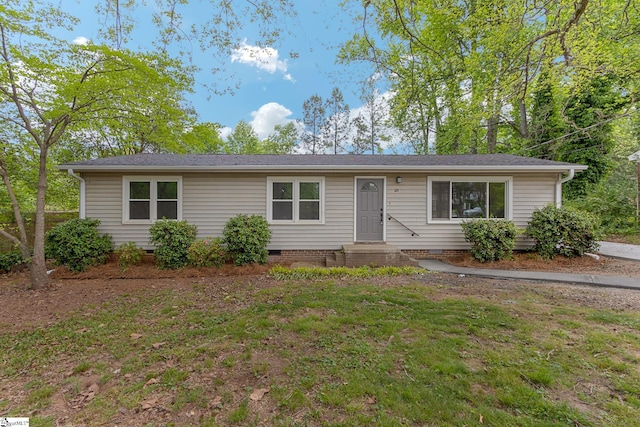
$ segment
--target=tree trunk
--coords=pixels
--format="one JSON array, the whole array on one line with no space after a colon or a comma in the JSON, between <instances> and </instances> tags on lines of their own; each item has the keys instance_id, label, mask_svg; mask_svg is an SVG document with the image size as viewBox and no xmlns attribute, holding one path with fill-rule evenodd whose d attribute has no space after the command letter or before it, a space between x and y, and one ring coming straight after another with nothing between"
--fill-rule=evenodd
<instances>
[{"instance_id":1,"label":"tree trunk","mask_svg":"<svg viewBox=\"0 0 640 427\"><path fill-rule=\"evenodd\" d=\"M494 153L497 142L497 130L498 116L493 116L488 119L487 124L487 149L488 153Z\"/></svg>"},{"instance_id":2,"label":"tree trunk","mask_svg":"<svg viewBox=\"0 0 640 427\"><path fill-rule=\"evenodd\" d=\"M526 106L525 101L521 99L517 102L519 102L520 117L520 132L521 136L524 140L529 138L528 123Z\"/></svg>"},{"instance_id":3,"label":"tree trunk","mask_svg":"<svg viewBox=\"0 0 640 427\"><path fill-rule=\"evenodd\" d=\"M34 241L33 254L31 258L30 268L31 278L31 289L39 289L45 287L48 283L48 277L46 267L44 249L45 221L45 199L47 184L47 174L46 163L48 152L48 147L42 145L40 154L39 175L37 193L35 218Z\"/></svg>"}]
</instances>

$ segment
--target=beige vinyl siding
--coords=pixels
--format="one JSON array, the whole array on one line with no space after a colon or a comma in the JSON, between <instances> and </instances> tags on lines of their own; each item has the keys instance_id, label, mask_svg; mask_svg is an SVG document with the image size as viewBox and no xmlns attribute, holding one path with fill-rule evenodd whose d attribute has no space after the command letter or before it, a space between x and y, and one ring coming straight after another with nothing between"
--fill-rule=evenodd
<instances>
[{"instance_id":1,"label":"beige vinyl siding","mask_svg":"<svg viewBox=\"0 0 640 427\"><path fill-rule=\"evenodd\" d=\"M229 173L224 174L204 173L182 174L182 218L198 226L198 238L221 236L225 221L240 213L266 215L267 199L267 177L279 174L255 173L251 174ZM395 173L386 175L386 214L392 216L419 235L415 236L396 221L385 219L386 241L403 249L469 249L458 223L427 224L427 174L413 174ZM321 174L325 179L325 224L272 224L273 237L268 249L339 249L342 244L354 242L354 184L356 176L361 177L366 174L334 174ZM86 181L86 216L101 219L100 232L111 234L116 247L123 242L132 241L146 249L153 249L148 240L149 224L122 224L122 176L118 174L96 174L83 174ZM534 210L554 202L557 173L543 174L513 174L513 218L519 228L524 228ZM525 247L530 243L521 238L518 247ZM402 176L402 183L396 183L396 176ZM159 176L170 176L174 174L158 173ZM145 173L145 177L157 175Z\"/></svg>"},{"instance_id":2,"label":"beige vinyl siding","mask_svg":"<svg viewBox=\"0 0 640 427\"><path fill-rule=\"evenodd\" d=\"M266 216L266 190L267 174L240 175L236 174L186 174L182 175L182 218L197 226L199 238L221 236L226 220L238 214L255 214ZM272 239L268 249L339 249L342 244L351 242L353 238L353 175L335 175L325 177L325 224L275 224L271 226ZM127 241L134 241L137 245L146 249L153 249L148 240L149 224L122 224L122 176L105 174L85 174L86 190L87 216L101 220L100 232L110 234L116 247Z\"/></svg>"},{"instance_id":3,"label":"beige vinyl siding","mask_svg":"<svg viewBox=\"0 0 640 427\"><path fill-rule=\"evenodd\" d=\"M387 214L394 217L420 236L412 236L411 232L394 220L387 220L386 225L387 242L396 245L402 249L469 249L469 244L465 241L459 222L427 224L427 174L418 175L402 175L402 184L397 184L394 176L389 176L387 180ZM513 174L512 209L512 217L517 226L522 229L526 227L533 211L555 201L555 185L557 178L557 174ZM531 243L521 236L518 240L518 249L528 247Z\"/></svg>"},{"instance_id":4,"label":"beige vinyl siding","mask_svg":"<svg viewBox=\"0 0 640 427\"><path fill-rule=\"evenodd\" d=\"M353 242L353 233L354 205L353 192L354 180L353 175L325 175L325 181L325 220L324 224L272 224L271 228L273 235L269 249L340 249L342 244Z\"/></svg>"}]
</instances>

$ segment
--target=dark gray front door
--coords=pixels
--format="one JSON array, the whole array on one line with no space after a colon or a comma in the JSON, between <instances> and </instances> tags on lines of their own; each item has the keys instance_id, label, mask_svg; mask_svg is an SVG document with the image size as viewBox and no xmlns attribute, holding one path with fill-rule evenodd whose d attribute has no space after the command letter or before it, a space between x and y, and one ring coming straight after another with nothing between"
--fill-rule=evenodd
<instances>
[{"instance_id":1,"label":"dark gray front door","mask_svg":"<svg viewBox=\"0 0 640 427\"><path fill-rule=\"evenodd\" d=\"M384 179L357 179L356 228L356 241L360 242L373 241L383 241L384 214Z\"/></svg>"}]
</instances>

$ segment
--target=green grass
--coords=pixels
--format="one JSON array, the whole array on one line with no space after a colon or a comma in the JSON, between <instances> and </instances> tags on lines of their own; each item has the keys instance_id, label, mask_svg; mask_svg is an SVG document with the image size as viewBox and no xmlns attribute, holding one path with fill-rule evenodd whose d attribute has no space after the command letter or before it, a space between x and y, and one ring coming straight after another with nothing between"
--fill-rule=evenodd
<instances>
[{"instance_id":1,"label":"green grass","mask_svg":"<svg viewBox=\"0 0 640 427\"><path fill-rule=\"evenodd\" d=\"M574 305L552 294L521 293L492 300L482 298L482 293L438 293L445 286L429 285L409 276L399 284L372 285L364 278L285 281L276 286L260 288L239 282L228 292L232 297L223 299L215 282L180 291L148 291L141 295L130 295L45 328L0 334L0 381L17 392L0 400L1 415L37 414L38 425L55 425L51 416L53 395L59 394L69 402L82 392L81 381L91 375L101 379L98 396L70 413L64 423L93 425L119 416L119 423L190 425L366 426L447 425L553 426L558 425L609 426L634 425L640 417L640 314L629 311L597 310ZM165 418L149 421L142 405L152 399L169 413ZM270 391L258 402L249 399L253 389L269 387ZM119 412L124 407L128 411L125 418Z\"/></svg>"}]
</instances>

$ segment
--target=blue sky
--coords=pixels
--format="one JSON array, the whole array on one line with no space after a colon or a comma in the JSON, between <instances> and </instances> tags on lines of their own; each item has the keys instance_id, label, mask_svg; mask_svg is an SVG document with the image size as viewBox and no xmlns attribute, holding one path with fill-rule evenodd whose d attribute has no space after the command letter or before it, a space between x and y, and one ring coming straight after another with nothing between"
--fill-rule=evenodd
<instances>
[{"instance_id":1,"label":"blue sky","mask_svg":"<svg viewBox=\"0 0 640 427\"><path fill-rule=\"evenodd\" d=\"M238 49L221 56L201 52L196 43L182 47L192 50L196 64L203 70L196 77L196 93L188 96L199 116L199 120L217 122L226 127L232 128L240 119L251 123L260 137L264 138L271 132L275 124L284 124L288 121L302 118L302 103L316 93L325 99L330 96L333 87L339 87L352 110L357 109L361 103L358 97L359 83L370 74L369 66L335 64L340 44L349 39L358 29L358 24L353 22L351 14L345 13L338 4L338 0L295 0L297 17L284 17L284 25L287 30L275 45L261 49L257 47L255 28L248 27L238 35L244 41ZM96 2L62 0L62 7L82 20L73 33L64 36L75 40L80 39L97 40L97 32L100 25L93 9ZM127 47L132 49L153 50L152 39L155 29L151 23L152 5L140 5L136 14L136 29ZM192 1L178 10L183 14L185 26L207 17L211 7L206 0ZM237 83L238 87L233 94L217 95L204 87L213 84L223 88ZM212 74L210 70L216 67L224 69L224 73Z\"/></svg>"}]
</instances>

